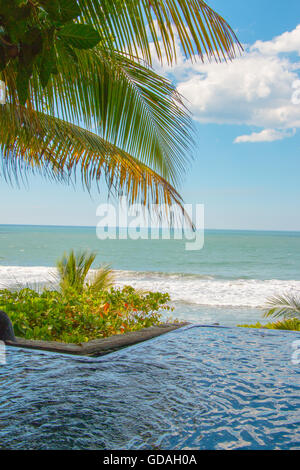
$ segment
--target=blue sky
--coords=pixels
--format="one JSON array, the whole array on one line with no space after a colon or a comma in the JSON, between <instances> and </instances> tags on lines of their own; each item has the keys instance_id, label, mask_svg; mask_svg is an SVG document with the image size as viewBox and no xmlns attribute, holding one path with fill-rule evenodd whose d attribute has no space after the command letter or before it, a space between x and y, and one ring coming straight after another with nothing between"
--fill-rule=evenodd
<instances>
[{"instance_id":1,"label":"blue sky","mask_svg":"<svg viewBox=\"0 0 300 470\"><path fill-rule=\"evenodd\" d=\"M197 139L193 163L180 189L186 203L203 203L205 207L205 224L207 228L232 229L300 230L300 187L299 183L300 165L300 104L292 103L292 97L300 84L295 83L300 77L300 27L300 11L299 0L290 0L284 5L280 0L253 0L247 3L236 0L215 0L208 3L224 16L235 30L241 43L245 44L245 51L242 57L228 65L202 64L191 65L180 56L178 66L173 69L158 69L175 81L179 89L189 101L194 114ZM0 190L1 205L0 214L0 223L28 224L87 225L97 225L96 207L106 199L105 187L99 196L95 190L91 196L78 185L74 188L48 182L38 176L30 179L28 188L11 187L1 179Z\"/></svg>"}]
</instances>

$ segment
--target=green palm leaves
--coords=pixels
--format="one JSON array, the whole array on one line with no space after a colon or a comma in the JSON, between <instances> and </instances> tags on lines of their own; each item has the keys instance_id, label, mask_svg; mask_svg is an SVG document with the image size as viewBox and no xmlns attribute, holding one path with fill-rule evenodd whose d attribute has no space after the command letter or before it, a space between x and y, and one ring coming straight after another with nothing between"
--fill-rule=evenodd
<instances>
[{"instance_id":1,"label":"green palm leaves","mask_svg":"<svg viewBox=\"0 0 300 470\"><path fill-rule=\"evenodd\" d=\"M33 2L26 0L13 0L9 2L1 1L0 10L2 33L0 37L0 70L4 69L13 58L17 71L16 86L20 103L24 105L29 95L29 84L34 68L38 70L42 85L46 86L51 75L57 73L56 64L56 53L55 49L57 41L62 43L66 48L90 49L97 45L101 39L98 31L88 24L79 24L73 21L82 13L76 0L41 0Z\"/></svg>"},{"instance_id":2,"label":"green palm leaves","mask_svg":"<svg viewBox=\"0 0 300 470\"><path fill-rule=\"evenodd\" d=\"M278 296L273 297L269 299L266 306L268 310L265 315L265 317L281 318L288 319L296 319L300 320L300 296L295 294L286 295Z\"/></svg>"},{"instance_id":3,"label":"green palm leaves","mask_svg":"<svg viewBox=\"0 0 300 470\"><path fill-rule=\"evenodd\" d=\"M299 294L285 294L287 295L275 296L269 298L265 305L266 311L264 315L265 319L271 317L278 321L262 325L260 322L255 325L240 325L244 327L257 328L264 328L271 329L300 331L300 298Z\"/></svg>"},{"instance_id":4,"label":"green palm leaves","mask_svg":"<svg viewBox=\"0 0 300 470\"><path fill-rule=\"evenodd\" d=\"M3 25L0 34L0 78L6 83L8 102L0 107L0 143L2 154L3 170L7 178L25 176L28 172L37 171L50 178L67 181L80 171L84 185L89 189L94 181L99 185L105 179L109 190L117 195L127 194L131 202L183 204L175 188L180 182L191 156L193 145L191 134L191 119L174 85L151 69L153 50L160 59L172 64L176 59L176 35L186 56L192 58L196 54L218 60L233 57L239 45L233 32L227 23L201 0L68 0L0 1L0 10ZM9 19L14 11L19 29Z\"/></svg>"},{"instance_id":5,"label":"green palm leaves","mask_svg":"<svg viewBox=\"0 0 300 470\"><path fill-rule=\"evenodd\" d=\"M159 59L172 63L176 61L176 34L187 58L198 54L203 60L204 55L219 60L223 58L233 58L240 46L234 33L228 23L202 0L103 0L99 1L89 0L78 0L82 13L82 17L96 28L104 39L110 48L111 44L119 50L127 51L134 56L141 56L147 63L151 64L153 55L150 44L151 42Z\"/></svg>"},{"instance_id":6,"label":"green palm leaves","mask_svg":"<svg viewBox=\"0 0 300 470\"><path fill-rule=\"evenodd\" d=\"M57 261L57 268L60 280L60 287L63 292L71 288L76 291L81 292L84 286L85 281L89 270L91 266L95 259L96 255L92 254L83 253L76 255L72 249L69 255L65 254L63 255L62 259Z\"/></svg>"},{"instance_id":7,"label":"green palm leaves","mask_svg":"<svg viewBox=\"0 0 300 470\"><path fill-rule=\"evenodd\" d=\"M82 252L75 254L72 249L69 254L65 253L61 259L57 261L57 268L59 280L59 285L63 293L71 290L81 294L87 282L87 276L96 257L95 253ZM91 281L89 283L90 288L96 293L107 289L113 285L113 276L111 268L107 265L105 265L97 270L92 277Z\"/></svg>"},{"instance_id":8,"label":"green palm leaves","mask_svg":"<svg viewBox=\"0 0 300 470\"><path fill-rule=\"evenodd\" d=\"M104 180L109 188L119 195L126 193L132 203L139 199L145 204L163 202L168 205L182 203L181 197L171 184L152 169L108 141L89 131L54 117L25 108L4 105L0 114L0 138L2 154L2 168L7 180L13 174L19 179L29 172L45 174L49 177L58 180L69 180L71 176L75 175L76 169L80 169L83 184L89 188L94 179L100 184Z\"/></svg>"}]
</instances>

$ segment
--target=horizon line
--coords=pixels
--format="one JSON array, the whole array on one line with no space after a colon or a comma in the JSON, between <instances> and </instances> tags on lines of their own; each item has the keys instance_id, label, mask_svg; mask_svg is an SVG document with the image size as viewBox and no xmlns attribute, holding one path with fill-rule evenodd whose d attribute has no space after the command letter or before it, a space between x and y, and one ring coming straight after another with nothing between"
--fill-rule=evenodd
<instances>
[{"instance_id":1,"label":"horizon line","mask_svg":"<svg viewBox=\"0 0 300 470\"><path fill-rule=\"evenodd\" d=\"M300 229L297 230L293 229L286 230L280 229L257 229L249 228L251 229L241 228L204 228L204 231L228 231L251 232L269 232L300 233ZM29 227L45 227L68 228L91 228L96 229L98 225L72 225L50 224L28 224L12 223L7 224L0 224L0 226ZM140 227L143 229L149 229L147 230L155 229L164 230L162 229L168 230L168 227ZM128 229L129 227L110 226L109 229ZM178 231L183 229L177 228Z\"/></svg>"}]
</instances>

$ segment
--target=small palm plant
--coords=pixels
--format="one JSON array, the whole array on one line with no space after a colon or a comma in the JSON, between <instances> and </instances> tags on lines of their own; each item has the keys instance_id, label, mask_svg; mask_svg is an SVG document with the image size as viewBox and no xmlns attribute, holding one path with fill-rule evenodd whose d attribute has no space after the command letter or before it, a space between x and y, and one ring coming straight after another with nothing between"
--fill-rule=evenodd
<instances>
[{"instance_id":1,"label":"small palm plant","mask_svg":"<svg viewBox=\"0 0 300 470\"><path fill-rule=\"evenodd\" d=\"M65 292L71 289L79 293L83 291L86 286L91 287L95 292L106 290L112 286L114 280L112 270L109 265L104 265L98 269L89 282L86 280L91 267L96 257L96 253L81 252L76 254L73 249L69 254L64 253L63 257L57 261L57 267L59 279L59 285L62 292Z\"/></svg>"},{"instance_id":2,"label":"small palm plant","mask_svg":"<svg viewBox=\"0 0 300 470\"><path fill-rule=\"evenodd\" d=\"M114 284L114 275L110 265L106 264L97 269L91 280L88 284L91 289L95 292L99 292L107 290Z\"/></svg>"},{"instance_id":3,"label":"small palm plant","mask_svg":"<svg viewBox=\"0 0 300 470\"><path fill-rule=\"evenodd\" d=\"M266 305L268 309L264 316L268 317L288 319L296 319L300 320L300 294L287 294L280 296L275 296L269 299Z\"/></svg>"}]
</instances>

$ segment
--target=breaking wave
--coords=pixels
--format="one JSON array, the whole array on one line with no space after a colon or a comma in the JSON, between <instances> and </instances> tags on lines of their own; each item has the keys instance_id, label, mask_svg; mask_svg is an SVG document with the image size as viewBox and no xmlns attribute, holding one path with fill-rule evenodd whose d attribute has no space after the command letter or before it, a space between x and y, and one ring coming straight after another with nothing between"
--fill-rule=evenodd
<instances>
[{"instance_id":1,"label":"breaking wave","mask_svg":"<svg viewBox=\"0 0 300 470\"><path fill-rule=\"evenodd\" d=\"M300 291L300 280L280 280L276 279L262 280L241 278L235 279L226 279L205 275L175 273L145 272L117 270L115 273L117 286L131 285L136 288L155 291L168 292L174 302L183 302L195 305L211 306L260 308L264 306L266 299L272 295ZM39 285L47 285L52 283L56 272L55 268L43 267L0 266L0 288L19 286L35 287Z\"/></svg>"}]
</instances>

